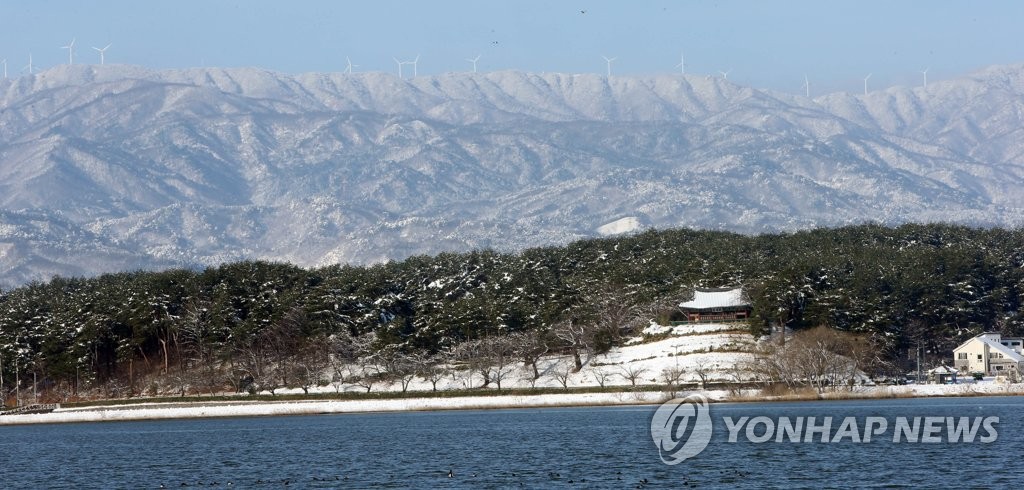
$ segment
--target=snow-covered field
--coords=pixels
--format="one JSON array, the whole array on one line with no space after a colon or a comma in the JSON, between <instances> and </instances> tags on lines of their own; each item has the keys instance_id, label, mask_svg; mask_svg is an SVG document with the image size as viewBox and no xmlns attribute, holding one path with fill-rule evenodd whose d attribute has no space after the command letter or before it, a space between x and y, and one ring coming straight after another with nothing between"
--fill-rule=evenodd
<instances>
[{"instance_id":1,"label":"snow-covered field","mask_svg":"<svg viewBox=\"0 0 1024 490\"><path fill-rule=\"evenodd\" d=\"M597 387L603 380L604 386L626 386L631 384L625 373L630 370L641 375L636 380L636 385L663 384L662 371L668 368L679 368L685 371L681 381L691 383L699 382L698 370L704 372L707 381L731 381L730 370L750 358L750 351L756 343L743 324L696 324L672 327L652 325L642 332L647 336L669 333L667 338L655 341L645 341L645 337L637 337L627 340L624 346L613 348L607 353L585 358L583 368L578 372L568 374L566 387ZM532 386L550 388L563 387L557 375L573 362L569 355L544 357L537 363L541 376ZM502 382L502 388L531 388L532 369L517 363L509 366L509 370ZM438 389L470 389L479 386L483 380L478 376L469 376L464 370L447 377L438 383ZM409 386L409 390L428 391L432 389L431 383L417 377ZM374 386L374 391L399 391L401 386L397 383L389 386ZM360 391L365 389L357 386L344 386L344 391ZM319 387L319 392L335 392L335 387ZM299 389L277 391L281 393L302 393Z\"/></svg>"}]
</instances>

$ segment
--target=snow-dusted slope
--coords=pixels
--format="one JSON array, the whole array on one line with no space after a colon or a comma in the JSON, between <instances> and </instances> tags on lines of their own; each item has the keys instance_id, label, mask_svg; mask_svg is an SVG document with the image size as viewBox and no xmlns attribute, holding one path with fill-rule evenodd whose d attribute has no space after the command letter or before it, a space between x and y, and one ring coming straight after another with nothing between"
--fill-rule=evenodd
<instances>
[{"instance_id":1,"label":"snow-dusted slope","mask_svg":"<svg viewBox=\"0 0 1024 490\"><path fill-rule=\"evenodd\" d=\"M703 76L612 77L511 72L453 74L402 80L384 73L287 75L256 69L206 69L151 71L137 66L60 66L32 76L0 81L0 284L7 286L55 274L85 274L141 267L207 264L248 257L287 260L308 266L340 261L368 262L423 253L484 247L513 249L648 227L691 226L751 232L859 222L954 221L975 224L1019 225L1024 194L1024 66L993 67L963 79L932 83L926 88L894 88L866 95L832 94L812 99L762 91Z\"/></svg>"}]
</instances>

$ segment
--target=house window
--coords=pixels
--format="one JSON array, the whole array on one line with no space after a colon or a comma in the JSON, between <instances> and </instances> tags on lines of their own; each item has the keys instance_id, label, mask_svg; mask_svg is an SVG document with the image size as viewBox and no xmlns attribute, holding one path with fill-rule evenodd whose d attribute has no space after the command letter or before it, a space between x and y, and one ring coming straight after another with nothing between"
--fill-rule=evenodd
<instances>
[{"instance_id":1,"label":"house window","mask_svg":"<svg viewBox=\"0 0 1024 490\"><path fill-rule=\"evenodd\" d=\"M982 354L978 354L977 356L977 360L981 361L982 359L983 361L983 356Z\"/></svg>"},{"instance_id":2,"label":"house window","mask_svg":"<svg viewBox=\"0 0 1024 490\"><path fill-rule=\"evenodd\" d=\"M1004 370L1002 365L997 365L996 367L995 365L995 370L1000 371Z\"/></svg>"},{"instance_id":3,"label":"house window","mask_svg":"<svg viewBox=\"0 0 1024 490\"><path fill-rule=\"evenodd\" d=\"M958 353L958 359L963 360L967 360L968 358L968 354L966 353Z\"/></svg>"}]
</instances>

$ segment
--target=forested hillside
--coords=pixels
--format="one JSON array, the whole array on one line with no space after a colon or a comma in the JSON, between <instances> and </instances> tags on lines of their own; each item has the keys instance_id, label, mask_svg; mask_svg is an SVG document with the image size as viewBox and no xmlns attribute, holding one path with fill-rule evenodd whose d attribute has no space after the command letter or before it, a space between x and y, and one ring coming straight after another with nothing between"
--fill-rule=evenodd
<instances>
[{"instance_id":1,"label":"forested hillside","mask_svg":"<svg viewBox=\"0 0 1024 490\"><path fill-rule=\"evenodd\" d=\"M301 352L323 352L327 358L355 348L428 356L451 351L467 341L601 324L579 345L564 335L551 337L553 349L605 348L651 319L669 321L678 303L699 286L744 285L755 308L751 329L758 335L781 323L797 329L821 325L869 334L879 350L892 360L905 359L907 346L923 341L933 355L946 357L955 343L988 328L1016 334L1024 332L1024 318L1020 313L1024 259L1024 231L939 225L907 225L896 228L864 225L784 234L751 236L720 232L684 230L652 231L628 237L587 240L560 247L529 249L519 253L477 252L413 257L406 260L367 267L335 266L308 270L282 263L240 262L199 271L181 270L113 274L90 278L56 278L0 293L0 368L9 391L17 371L23 386L35 375L39 389L81 390L131 384L141 374L191 375L212 384L241 386L240 377L252 381L259 366L287 363Z\"/></svg>"}]
</instances>

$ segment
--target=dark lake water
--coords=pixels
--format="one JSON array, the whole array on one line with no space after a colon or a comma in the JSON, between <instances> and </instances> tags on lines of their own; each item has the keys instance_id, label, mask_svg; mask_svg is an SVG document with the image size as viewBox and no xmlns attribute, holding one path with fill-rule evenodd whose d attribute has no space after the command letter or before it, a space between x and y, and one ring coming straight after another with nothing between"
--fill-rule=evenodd
<instances>
[{"instance_id":1,"label":"dark lake water","mask_svg":"<svg viewBox=\"0 0 1024 490\"><path fill-rule=\"evenodd\" d=\"M914 487L1020 488L1024 474L1024 397L986 397L980 398L910 399L868 401L720 404L710 407L715 431L711 444L698 456L675 467L663 464L650 436L650 419L656 407L531 409L124 422L0 427L0 487L10 488L230 488L264 488L637 488L723 487L730 488ZM776 443L726 442L728 434L720 419L724 417L830 416L834 417L999 416L998 439L991 443L895 444L886 437L867 443Z\"/></svg>"}]
</instances>

